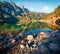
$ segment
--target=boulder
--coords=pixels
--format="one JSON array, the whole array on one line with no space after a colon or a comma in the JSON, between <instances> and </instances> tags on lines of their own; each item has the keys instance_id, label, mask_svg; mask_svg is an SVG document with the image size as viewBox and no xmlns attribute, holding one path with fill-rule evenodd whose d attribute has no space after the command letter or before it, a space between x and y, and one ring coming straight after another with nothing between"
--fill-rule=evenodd
<instances>
[{"instance_id":1,"label":"boulder","mask_svg":"<svg viewBox=\"0 0 60 54\"><path fill-rule=\"evenodd\" d=\"M33 40L33 36L32 35L28 35L27 38L28 41L32 41Z\"/></svg>"},{"instance_id":2,"label":"boulder","mask_svg":"<svg viewBox=\"0 0 60 54\"><path fill-rule=\"evenodd\" d=\"M7 35L7 37L13 37L12 33L10 32L8 32Z\"/></svg>"},{"instance_id":3,"label":"boulder","mask_svg":"<svg viewBox=\"0 0 60 54\"><path fill-rule=\"evenodd\" d=\"M10 42L15 43L15 39L14 38L10 40L12 41Z\"/></svg>"},{"instance_id":4,"label":"boulder","mask_svg":"<svg viewBox=\"0 0 60 54\"><path fill-rule=\"evenodd\" d=\"M20 48L23 49L26 47L22 44L20 44Z\"/></svg>"},{"instance_id":5,"label":"boulder","mask_svg":"<svg viewBox=\"0 0 60 54\"><path fill-rule=\"evenodd\" d=\"M46 33L42 32L40 32L38 36L42 39L43 38L48 38L50 36Z\"/></svg>"}]
</instances>

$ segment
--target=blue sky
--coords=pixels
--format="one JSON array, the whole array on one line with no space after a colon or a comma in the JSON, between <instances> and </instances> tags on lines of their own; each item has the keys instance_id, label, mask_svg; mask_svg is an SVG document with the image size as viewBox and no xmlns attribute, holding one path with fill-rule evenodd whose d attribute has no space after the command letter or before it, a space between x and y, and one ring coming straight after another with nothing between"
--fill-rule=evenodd
<instances>
[{"instance_id":1,"label":"blue sky","mask_svg":"<svg viewBox=\"0 0 60 54\"><path fill-rule=\"evenodd\" d=\"M60 0L13 0L18 6L23 5L31 11L40 12L52 12L59 4L60 6Z\"/></svg>"}]
</instances>

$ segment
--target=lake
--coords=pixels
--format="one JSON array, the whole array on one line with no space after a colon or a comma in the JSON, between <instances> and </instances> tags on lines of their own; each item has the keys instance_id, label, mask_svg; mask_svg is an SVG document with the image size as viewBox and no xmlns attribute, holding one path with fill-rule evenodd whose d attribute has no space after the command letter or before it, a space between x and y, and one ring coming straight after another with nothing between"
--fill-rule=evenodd
<instances>
[{"instance_id":1,"label":"lake","mask_svg":"<svg viewBox=\"0 0 60 54\"><path fill-rule=\"evenodd\" d=\"M15 32L16 31L23 32L23 36L24 34L25 36L29 34L33 34L31 35L35 34L33 33L37 34L41 32L50 33L51 33L52 30L45 24L40 22L34 22L36 23L23 24L19 25L15 24L11 24L3 23L5 24L0 24L0 32L5 32L3 31L8 32L8 31Z\"/></svg>"},{"instance_id":2,"label":"lake","mask_svg":"<svg viewBox=\"0 0 60 54\"><path fill-rule=\"evenodd\" d=\"M33 29L35 30L32 29L28 31L23 34L25 36L29 35L40 34L38 33L43 32L49 34L53 31L52 30L48 28L49 29Z\"/></svg>"}]
</instances>

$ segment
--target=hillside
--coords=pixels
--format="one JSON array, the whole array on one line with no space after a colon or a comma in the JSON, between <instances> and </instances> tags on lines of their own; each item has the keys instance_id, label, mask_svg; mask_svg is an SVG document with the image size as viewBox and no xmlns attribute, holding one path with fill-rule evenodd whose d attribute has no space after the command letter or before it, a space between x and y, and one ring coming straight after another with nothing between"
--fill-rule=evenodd
<instances>
[{"instance_id":1,"label":"hillside","mask_svg":"<svg viewBox=\"0 0 60 54\"><path fill-rule=\"evenodd\" d=\"M3 23L7 22L6 23L12 22L10 21L15 22L16 21L17 23L17 16L22 16L23 13L26 13L30 11L28 9L24 7L24 8L18 6L13 2L12 1L10 2L2 1L4 2L0 2L0 15L1 13L0 18L0 22L5 22ZM9 21L10 22L8 22L8 21Z\"/></svg>"},{"instance_id":2,"label":"hillside","mask_svg":"<svg viewBox=\"0 0 60 54\"><path fill-rule=\"evenodd\" d=\"M60 29L60 6L58 6L53 12L48 14L49 15L44 16L43 21L45 21L45 23L47 23L50 28L55 29Z\"/></svg>"},{"instance_id":3,"label":"hillside","mask_svg":"<svg viewBox=\"0 0 60 54\"><path fill-rule=\"evenodd\" d=\"M39 12L31 12L30 17L31 18L35 19L38 20L36 19L40 20L41 19L49 13ZM29 16L29 15L28 14L28 16Z\"/></svg>"}]
</instances>

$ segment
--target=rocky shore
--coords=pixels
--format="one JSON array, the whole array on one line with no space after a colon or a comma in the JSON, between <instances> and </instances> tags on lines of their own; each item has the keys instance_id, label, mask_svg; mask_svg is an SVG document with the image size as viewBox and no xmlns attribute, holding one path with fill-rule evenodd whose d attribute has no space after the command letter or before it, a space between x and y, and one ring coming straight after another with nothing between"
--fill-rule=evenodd
<instances>
[{"instance_id":1,"label":"rocky shore","mask_svg":"<svg viewBox=\"0 0 60 54\"><path fill-rule=\"evenodd\" d=\"M19 32L13 33L9 32L5 33L1 33L0 36L0 54L60 54L60 30L56 30L54 31L49 34L48 34L44 32L40 32L39 34L29 35L26 36L20 35L19 36Z\"/></svg>"}]
</instances>

